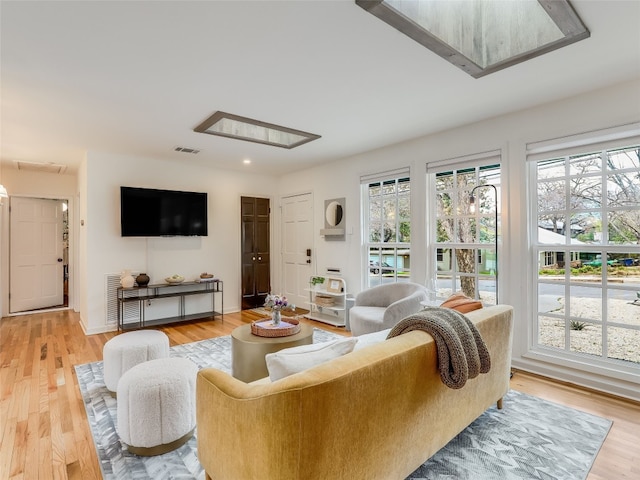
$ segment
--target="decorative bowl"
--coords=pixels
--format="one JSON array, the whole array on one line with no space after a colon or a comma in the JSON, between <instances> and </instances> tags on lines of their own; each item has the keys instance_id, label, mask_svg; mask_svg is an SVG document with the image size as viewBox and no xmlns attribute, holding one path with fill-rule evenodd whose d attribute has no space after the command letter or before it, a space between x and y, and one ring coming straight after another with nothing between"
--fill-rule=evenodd
<instances>
[{"instance_id":1,"label":"decorative bowl","mask_svg":"<svg viewBox=\"0 0 640 480\"><path fill-rule=\"evenodd\" d=\"M179 275L173 275L173 276L165 278L165 281L170 284L175 284L182 283L185 279L183 276Z\"/></svg>"}]
</instances>

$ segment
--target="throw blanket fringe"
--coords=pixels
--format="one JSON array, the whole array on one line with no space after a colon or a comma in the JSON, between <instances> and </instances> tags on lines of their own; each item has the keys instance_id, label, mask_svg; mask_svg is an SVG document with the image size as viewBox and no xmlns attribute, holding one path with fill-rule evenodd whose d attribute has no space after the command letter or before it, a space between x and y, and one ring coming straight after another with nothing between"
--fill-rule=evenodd
<instances>
[{"instance_id":1,"label":"throw blanket fringe","mask_svg":"<svg viewBox=\"0 0 640 480\"><path fill-rule=\"evenodd\" d=\"M487 373L490 369L491 365L489 352L480 334L474 324L464 315L452 309L436 307L427 307L421 311L404 318L391 330L387 338L391 338L415 330L424 330L434 338L437 350L440 376L444 384L453 389L461 389L469 379L475 378L480 373Z\"/></svg>"}]
</instances>

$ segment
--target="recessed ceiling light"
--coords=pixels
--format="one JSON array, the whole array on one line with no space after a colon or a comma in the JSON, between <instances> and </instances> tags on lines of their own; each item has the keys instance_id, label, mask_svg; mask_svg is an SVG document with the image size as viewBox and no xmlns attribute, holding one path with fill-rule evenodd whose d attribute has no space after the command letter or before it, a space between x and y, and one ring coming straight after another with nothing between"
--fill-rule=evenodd
<instances>
[{"instance_id":1,"label":"recessed ceiling light","mask_svg":"<svg viewBox=\"0 0 640 480\"><path fill-rule=\"evenodd\" d=\"M321 136L301 131L223 112L218 111L194 129L195 132L204 133L269 145L290 149L319 138Z\"/></svg>"},{"instance_id":2,"label":"recessed ceiling light","mask_svg":"<svg viewBox=\"0 0 640 480\"><path fill-rule=\"evenodd\" d=\"M251 160L249 159L245 159L244 158L243 163L247 165L250 164L251 164Z\"/></svg>"},{"instance_id":3,"label":"recessed ceiling light","mask_svg":"<svg viewBox=\"0 0 640 480\"><path fill-rule=\"evenodd\" d=\"M474 77L478 78L589 37L590 33L567 0L527 0L509 1L487 0L446 1L438 0L355 0L358 5L369 12Z\"/></svg>"}]
</instances>

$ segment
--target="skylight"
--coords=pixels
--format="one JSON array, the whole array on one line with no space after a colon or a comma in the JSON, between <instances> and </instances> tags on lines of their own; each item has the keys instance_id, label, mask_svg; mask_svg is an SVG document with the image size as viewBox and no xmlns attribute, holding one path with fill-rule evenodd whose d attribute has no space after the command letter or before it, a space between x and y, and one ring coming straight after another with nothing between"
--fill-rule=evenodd
<instances>
[{"instance_id":1,"label":"skylight","mask_svg":"<svg viewBox=\"0 0 640 480\"><path fill-rule=\"evenodd\" d=\"M276 146L290 149L319 138L321 136L264 122L223 112L218 111L194 129L195 132L204 133L242 140Z\"/></svg>"},{"instance_id":2,"label":"skylight","mask_svg":"<svg viewBox=\"0 0 640 480\"><path fill-rule=\"evenodd\" d=\"M476 78L486 75L591 36L567 0L447 0L355 0L358 5Z\"/></svg>"}]
</instances>

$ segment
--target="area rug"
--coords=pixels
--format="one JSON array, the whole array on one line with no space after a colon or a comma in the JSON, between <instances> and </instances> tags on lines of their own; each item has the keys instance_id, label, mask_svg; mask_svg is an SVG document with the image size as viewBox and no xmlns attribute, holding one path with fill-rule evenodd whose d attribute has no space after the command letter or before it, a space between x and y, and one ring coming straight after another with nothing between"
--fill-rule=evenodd
<instances>
[{"instance_id":1,"label":"area rug","mask_svg":"<svg viewBox=\"0 0 640 480\"><path fill-rule=\"evenodd\" d=\"M584 480L611 426L609 420L556 404L516 391L510 391L505 398L503 410L489 409L441 450L409 476L407 480L447 479L500 480L510 479L573 480ZM108 480L148 479L161 480L167 479L204 480L204 472L198 461L195 436L180 448L164 455L153 457L140 457L129 453L121 442L116 431L116 401L107 391L103 381L102 361L75 366L77 376L98 456L103 477ZM231 337L225 336L172 347L170 355L189 358L201 368L212 367L231 373ZM314 342L327 341L337 337L335 334L314 328Z\"/></svg>"}]
</instances>

